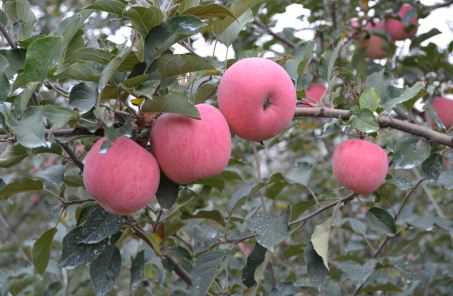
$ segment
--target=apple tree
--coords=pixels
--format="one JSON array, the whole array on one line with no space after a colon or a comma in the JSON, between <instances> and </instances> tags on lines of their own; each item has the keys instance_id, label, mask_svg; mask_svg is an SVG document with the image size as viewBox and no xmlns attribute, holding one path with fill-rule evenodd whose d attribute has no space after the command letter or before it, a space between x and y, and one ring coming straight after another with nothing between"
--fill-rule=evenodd
<instances>
[{"instance_id":1,"label":"apple tree","mask_svg":"<svg viewBox=\"0 0 453 296\"><path fill-rule=\"evenodd\" d=\"M441 45L435 37L450 36L444 27L424 29L431 15L453 15L453 1L283 0L2 0L0 10L0 296L33 295L395 295L451 295L453 267L453 99L453 40Z\"/></svg>"}]
</instances>

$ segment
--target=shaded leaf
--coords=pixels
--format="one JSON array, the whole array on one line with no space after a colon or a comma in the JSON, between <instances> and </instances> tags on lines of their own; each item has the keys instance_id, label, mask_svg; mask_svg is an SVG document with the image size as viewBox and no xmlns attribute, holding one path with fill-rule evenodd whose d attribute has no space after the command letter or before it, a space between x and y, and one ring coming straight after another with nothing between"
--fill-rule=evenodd
<instances>
[{"instance_id":1,"label":"shaded leaf","mask_svg":"<svg viewBox=\"0 0 453 296\"><path fill-rule=\"evenodd\" d=\"M411 44L410 47L411 49L415 47L422 45L420 44L427 40L442 33L441 31L440 31L436 28L432 28L431 30L422 34L417 35L416 37L411 40Z\"/></svg>"},{"instance_id":2,"label":"shaded leaf","mask_svg":"<svg viewBox=\"0 0 453 296\"><path fill-rule=\"evenodd\" d=\"M121 216L114 215L106 211L102 207L97 206L88 216L85 224L81 225L82 231L79 236L79 243L88 244L96 244L113 235L120 231L123 221Z\"/></svg>"},{"instance_id":3,"label":"shaded leaf","mask_svg":"<svg viewBox=\"0 0 453 296\"><path fill-rule=\"evenodd\" d=\"M195 260L194 265L191 272L192 280L192 287L190 291L190 295L198 296L202 296L207 295L209 288L217 275L221 270L221 268L225 259L226 255L223 251L211 251L200 256Z\"/></svg>"},{"instance_id":4,"label":"shaded leaf","mask_svg":"<svg viewBox=\"0 0 453 296\"><path fill-rule=\"evenodd\" d=\"M252 287L256 285L255 274L256 269L264 262L266 254L266 248L262 246L258 243L256 243L254 248L252 252L247 258L247 262L243 269L242 270L242 282L248 287Z\"/></svg>"},{"instance_id":5,"label":"shaded leaf","mask_svg":"<svg viewBox=\"0 0 453 296\"><path fill-rule=\"evenodd\" d=\"M161 172L159 187L157 191L156 196L160 206L166 209L170 209L173 206L177 199L179 190L179 184L176 183L172 181L162 173Z\"/></svg>"},{"instance_id":6,"label":"shaded leaf","mask_svg":"<svg viewBox=\"0 0 453 296\"><path fill-rule=\"evenodd\" d=\"M249 9L242 14L237 18L237 20L228 25L222 32L217 35L217 39L223 43L228 46L232 44L236 39L239 35L239 34L250 21L252 21L253 15L252 11Z\"/></svg>"},{"instance_id":7,"label":"shaded leaf","mask_svg":"<svg viewBox=\"0 0 453 296\"><path fill-rule=\"evenodd\" d=\"M392 158L392 164L395 169L404 169L406 170L415 168L422 164L425 160L429 158L431 151L431 145L425 140L410 136L399 140L396 145Z\"/></svg>"},{"instance_id":8,"label":"shaded leaf","mask_svg":"<svg viewBox=\"0 0 453 296\"><path fill-rule=\"evenodd\" d=\"M200 117L199 113L195 106L189 102L187 98L181 95L174 93L165 96L155 97L150 100L145 101L141 109L144 112L169 113L174 113L184 115L192 118L199 119Z\"/></svg>"},{"instance_id":9,"label":"shaded leaf","mask_svg":"<svg viewBox=\"0 0 453 296\"><path fill-rule=\"evenodd\" d=\"M216 222L222 226L225 226L225 222L223 216L220 211L214 210L210 211L204 210L200 210L202 211L199 211L195 214L187 215L187 214L183 216L183 219L206 219L211 220Z\"/></svg>"},{"instance_id":10,"label":"shaded leaf","mask_svg":"<svg viewBox=\"0 0 453 296\"><path fill-rule=\"evenodd\" d=\"M50 124L50 127L57 129L65 127L69 122L77 117L77 113L70 109L56 105L48 104L40 107L37 109L41 110L48 123Z\"/></svg>"},{"instance_id":11,"label":"shaded leaf","mask_svg":"<svg viewBox=\"0 0 453 296\"><path fill-rule=\"evenodd\" d=\"M124 47L107 65L103 70L100 77L98 87L98 93L101 93L102 91L107 85L113 76L121 65L126 59L130 53L132 49L131 47Z\"/></svg>"},{"instance_id":12,"label":"shaded leaf","mask_svg":"<svg viewBox=\"0 0 453 296\"><path fill-rule=\"evenodd\" d=\"M8 145L8 146L5 151L1 154L0 159L0 167L5 168L7 168L15 165L22 161L23 159L27 157L27 149L23 146L19 144L14 144L16 145Z\"/></svg>"},{"instance_id":13,"label":"shaded leaf","mask_svg":"<svg viewBox=\"0 0 453 296\"><path fill-rule=\"evenodd\" d=\"M390 110L394 108L396 106L402 103L424 96L426 93L425 89L425 84L422 82L417 82L416 84L411 87L407 89L398 97L389 100L384 103L384 107L386 110Z\"/></svg>"},{"instance_id":14,"label":"shaded leaf","mask_svg":"<svg viewBox=\"0 0 453 296\"><path fill-rule=\"evenodd\" d=\"M33 262L35 269L38 273L44 273L47 267L49 261L50 253L53 241L54 236L58 230L55 228L51 228L42 234L39 239L35 241L32 252Z\"/></svg>"},{"instance_id":15,"label":"shaded leaf","mask_svg":"<svg viewBox=\"0 0 453 296\"><path fill-rule=\"evenodd\" d=\"M395 234L396 232L396 225L393 217L385 210L381 208L375 207L372 208L367 211L367 221L370 227L384 234Z\"/></svg>"},{"instance_id":16,"label":"shaded leaf","mask_svg":"<svg viewBox=\"0 0 453 296\"><path fill-rule=\"evenodd\" d=\"M16 194L22 193L29 192L41 191L43 188L43 184L41 181L31 178L22 178L24 179L15 180L7 184L0 187L0 200L3 200L8 198Z\"/></svg>"},{"instance_id":17,"label":"shaded leaf","mask_svg":"<svg viewBox=\"0 0 453 296\"><path fill-rule=\"evenodd\" d=\"M214 70L215 68L210 59L201 57L193 54L184 54L180 55L164 55L156 61L156 66L158 71L162 77L166 77L175 76L188 73L195 72L203 70Z\"/></svg>"},{"instance_id":18,"label":"shaded leaf","mask_svg":"<svg viewBox=\"0 0 453 296\"><path fill-rule=\"evenodd\" d=\"M439 177L438 182L438 184L449 190L453 190L453 171L451 168L450 170L442 171L442 172Z\"/></svg>"},{"instance_id":19,"label":"shaded leaf","mask_svg":"<svg viewBox=\"0 0 453 296\"><path fill-rule=\"evenodd\" d=\"M95 290L97 296L105 296L112 289L115 282L119 275L121 268L121 255L119 249L112 245L109 245L90 265L90 276L94 286Z\"/></svg>"},{"instance_id":20,"label":"shaded leaf","mask_svg":"<svg viewBox=\"0 0 453 296\"><path fill-rule=\"evenodd\" d=\"M235 19L235 15L226 7L218 4L203 4L205 5L201 5L193 7L192 7L184 11L183 14L188 15L192 15L198 17L202 19L207 19L215 17L219 17L221 18L229 16Z\"/></svg>"},{"instance_id":21,"label":"shaded leaf","mask_svg":"<svg viewBox=\"0 0 453 296\"><path fill-rule=\"evenodd\" d=\"M322 257L319 256L314 249L310 241L304 251L304 257L307 267L307 271L309 276L311 280L315 285L320 286L326 279L328 275L328 271L325 266Z\"/></svg>"},{"instance_id":22,"label":"shaded leaf","mask_svg":"<svg viewBox=\"0 0 453 296\"><path fill-rule=\"evenodd\" d=\"M204 25L198 18L191 16L177 16L171 18L166 22L151 29L151 30L146 37L145 44L145 62L149 65L158 58L171 46L177 42L194 34L199 32L199 31Z\"/></svg>"},{"instance_id":23,"label":"shaded leaf","mask_svg":"<svg viewBox=\"0 0 453 296\"><path fill-rule=\"evenodd\" d=\"M69 100L69 104L83 114L91 110L94 106L96 102L97 93L95 88L85 83L79 83L72 88L70 93Z\"/></svg>"},{"instance_id":24,"label":"shaded leaf","mask_svg":"<svg viewBox=\"0 0 453 296\"><path fill-rule=\"evenodd\" d=\"M351 124L353 128L357 129L365 133L374 133L378 131L379 129L379 125L376 118L373 113L369 110L367 109L363 109L356 113L354 113L351 119L352 120Z\"/></svg>"},{"instance_id":25,"label":"shaded leaf","mask_svg":"<svg viewBox=\"0 0 453 296\"><path fill-rule=\"evenodd\" d=\"M119 15L122 15L123 11L126 7L127 3L125 1L119 0L97 0L92 4L87 6L86 9L91 9L96 10L103 11Z\"/></svg>"},{"instance_id":26,"label":"shaded leaf","mask_svg":"<svg viewBox=\"0 0 453 296\"><path fill-rule=\"evenodd\" d=\"M257 213L248 220L247 226L249 229L257 234L257 242L266 248L271 249L282 241L287 239L289 234L288 231L288 215L275 216L271 214L267 213Z\"/></svg>"},{"instance_id":27,"label":"shaded leaf","mask_svg":"<svg viewBox=\"0 0 453 296\"><path fill-rule=\"evenodd\" d=\"M141 282L144 278L145 258L145 254L143 250L142 250L134 257L131 264L131 268L130 272L131 276L131 282L130 284L131 288L135 286Z\"/></svg>"},{"instance_id":28,"label":"shaded leaf","mask_svg":"<svg viewBox=\"0 0 453 296\"><path fill-rule=\"evenodd\" d=\"M44 117L42 112L38 110L35 110L25 115L23 119L15 123L13 127L12 127L16 135L17 141L24 146L28 148L34 148L43 146L47 146L47 142L45 136Z\"/></svg>"},{"instance_id":29,"label":"shaded leaf","mask_svg":"<svg viewBox=\"0 0 453 296\"><path fill-rule=\"evenodd\" d=\"M136 6L138 7L133 7L126 11L126 15L131 21L134 27L142 36L146 37L150 30L154 27L158 25L162 22L163 16L162 12L156 7L142 7Z\"/></svg>"}]
</instances>

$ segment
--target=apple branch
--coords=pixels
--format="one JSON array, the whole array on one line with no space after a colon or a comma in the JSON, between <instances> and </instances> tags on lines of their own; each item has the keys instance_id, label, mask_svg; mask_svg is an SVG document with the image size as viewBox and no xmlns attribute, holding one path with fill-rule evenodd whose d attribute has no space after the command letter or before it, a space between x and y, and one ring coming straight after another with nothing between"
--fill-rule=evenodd
<instances>
[{"instance_id":1,"label":"apple branch","mask_svg":"<svg viewBox=\"0 0 453 296\"><path fill-rule=\"evenodd\" d=\"M253 23L254 25L270 35L275 39L279 41L288 47L292 49L294 49L296 46L292 42L285 38L274 32L263 23L262 22L258 20L254 20Z\"/></svg>"},{"instance_id":2,"label":"apple branch","mask_svg":"<svg viewBox=\"0 0 453 296\"><path fill-rule=\"evenodd\" d=\"M453 137L443 133L441 133L424 126L388 116L382 115L377 118L380 128L392 128L398 130L424 138L434 143L445 145L453 148ZM346 120L352 116L352 112L348 110L319 107L298 107L296 110L296 117L306 117L329 118L336 118Z\"/></svg>"},{"instance_id":3,"label":"apple branch","mask_svg":"<svg viewBox=\"0 0 453 296\"><path fill-rule=\"evenodd\" d=\"M3 24L0 24L0 31L10 46L11 48L16 49L17 47L16 43L13 40L7 31Z\"/></svg>"}]
</instances>

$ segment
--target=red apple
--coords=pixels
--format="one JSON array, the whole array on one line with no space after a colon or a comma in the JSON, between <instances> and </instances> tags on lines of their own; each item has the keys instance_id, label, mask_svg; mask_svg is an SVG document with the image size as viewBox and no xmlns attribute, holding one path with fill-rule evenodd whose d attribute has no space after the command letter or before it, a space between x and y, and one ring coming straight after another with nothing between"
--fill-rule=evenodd
<instances>
[{"instance_id":1,"label":"red apple","mask_svg":"<svg viewBox=\"0 0 453 296\"><path fill-rule=\"evenodd\" d=\"M434 110L437 114L439 118L446 128L451 128L453 125L453 100L443 97L438 96L440 97L435 97L432 102L432 106Z\"/></svg>"},{"instance_id":2,"label":"red apple","mask_svg":"<svg viewBox=\"0 0 453 296\"><path fill-rule=\"evenodd\" d=\"M336 147L333 155L332 162L333 173L339 183L356 193L366 195L375 191L384 183L388 170L389 163L387 155L384 149L377 145L366 140L352 139L343 142Z\"/></svg>"},{"instance_id":3,"label":"red apple","mask_svg":"<svg viewBox=\"0 0 453 296\"><path fill-rule=\"evenodd\" d=\"M145 207L154 198L159 185L160 175L159 167L153 155L132 140L125 137L116 138L106 153L101 153L101 147L105 140L104 138L97 141L92 147L87 154L84 161L83 181L86 189L103 208L112 213L124 215L131 214Z\"/></svg>"},{"instance_id":4,"label":"red apple","mask_svg":"<svg viewBox=\"0 0 453 296\"><path fill-rule=\"evenodd\" d=\"M384 22L379 22L374 24L369 23L366 28L369 32L369 36L362 41L361 46L365 48L367 56L372 59L382 59L388 57L388 42L384 37L374 33L374 31L384 32Z\"/></svg>"},{"instance_id":5,"label":"red apple","mask_svg":"<svg viewBox=\"0 0 453 296\"><path fill-rule=\"evenodd\" d=\"M231 151L231 134L227 123L221 112L213 106L206 104L199 104L195 106L199 112L201 119L197 120L176 114L165 114L159 117L155 122L151 130L151 137L152 149L163 172L172 180L177 183L186 184L208 177L220 174L229 162Z\"/></svg>"},{"instance_id":6,"label":"red apple","mask_svg":"<svg viewBox=\"0 0 453 296\"><path fill-rule=\"evenodd\" d=\"M220 109L224 115L233 132L242 138L254 141L260 141L268 139L280 133L284 130L289 127L295 113L296 107L296 91L293 82L283 67L273 61L263 58L247 58L239 61L232 65L224 74L218 88L218 100Z\"/></svg>"},{"instance_id":7,"label":"red apple","mask_svg":"<svg viewBox=\"0 0 453 296\"><path fill-rule=\"evenodd\" d=\"M305 92L305 98L303 101L304 104L311 106L319 105L322 98L326 93L327 89L325 85L322 83L312 83L310 85Z\"/></svg>"},{"instance_id":8,"label":"red apple","mask_svg":"<svg viewBox=\"0 0 453 296\"><path fill-rule=\"evenodd\" d=\"M417 31L417 17L415 16L409 21L413 28L409 32L408 29L402 21L407 14L414 9L410 4L406 3L401 6L399 13L400 20L391 18L385 21L385 29L389 34L392 39L396 41L398 40L402 40L413 37Z\"/></svg>"}]
</instances>

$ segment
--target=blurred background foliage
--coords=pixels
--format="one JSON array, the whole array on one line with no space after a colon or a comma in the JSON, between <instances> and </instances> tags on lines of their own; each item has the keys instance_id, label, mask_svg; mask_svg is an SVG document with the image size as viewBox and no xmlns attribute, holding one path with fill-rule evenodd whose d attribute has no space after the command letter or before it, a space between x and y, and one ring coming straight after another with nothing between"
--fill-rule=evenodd
<instances>
[{"instance_id":1,"label":"blurred background foliage","mask_svg":"<svg viewBox=\"0 0 453 296\"><path fill-rule=\"evenodd\" d=\"M84 190L75 158L82 159L95 138L103 134L112 139L128 133L145 146L150 119L157 112L192 113L194 103L206 101L216 104L216 87L223 71L237 59L252 56L270 57L285 66L296 84L300 100L311 81L329 84L327 99L334 107L354 110L356 118L361 116L359 98L368 103L378 96L376 112L391 115L424 125L424 112L430 112L429 103L433 96L451 94L453 71L452 58L453 40L446 49L428 41L440 32L434 29L413 39L397 43L395 55L378 62L365 58L362 51L351 39L350 18L384 17L397 11L404 1L261 0L227 1L172 0L127 1L117 0L76 1L67 0L2 0L0 24L11 35L12 45L1 38L0 61L1 153L0 222L0 295L353 295L452 295L453 169L451 149L395 130L379 129L372 114L370 122L349 120L298 118L284 134L263 143L251 143L235 137L233 156L227 170L221 175L179 188L169 182L163 182L156 202L131 218L119 218L106 213L95 205ZM392 159L391 171L384 186L372 196L358 198L349 203L288 227L288 221L294 221L348 194L332 177L330 159L335 145L347 137L368 137L384 147ZM310 13L299 17L309 23L314 39L301 40L296 29L288 27L276 34L273 30L280 14L301 4ZM235 58L225 59L214 52L207 56L198 55L193 43L202 38L211 44L228 45ZM410 0L420 18L428 16L436 7ZM109 37L121 35L123 43Z\"/></svg>"}]
</instances>

